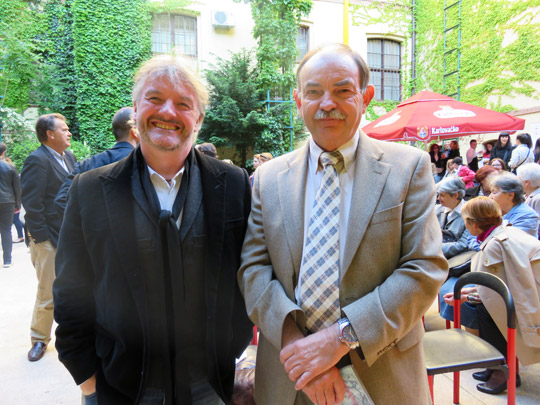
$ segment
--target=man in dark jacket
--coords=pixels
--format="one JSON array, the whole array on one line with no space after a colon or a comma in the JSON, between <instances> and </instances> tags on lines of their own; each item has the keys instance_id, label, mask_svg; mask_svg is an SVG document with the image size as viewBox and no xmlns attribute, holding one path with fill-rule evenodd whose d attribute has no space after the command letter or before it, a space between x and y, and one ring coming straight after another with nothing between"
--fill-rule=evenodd
<instances>
[{"instance_id":1,"label":"man in dark jacket","mask_svg":"<svg viewBox=\"0 0 540 405\"><path fill-rule=\"evenodd\" d=\"M116 142L113 147L103 152L97 154L77 163L72 174L70 174L60 189L56 198L55 203L59 210L62 217L65 210L68 192L75 175L100 167L113 163L122 159L132 152L139 142L139 136L133 120L133 108L129 107L124 107L117 111L113 118L112 125L113 132Z\"/></svg>"},{"instance_id":2,"label":"man in dark jacket","mask_svg":"<svg viewBox=\"0 0 540 405\"><path fill-rule=\"evenodd\" d=\"M22 200L26 212L25 219L29 242L29 246L32 262L36 270L38 281L38 286L31 327L31 337L32 347L28 354L28 361L36 361L42 358L49 342L53 319L53 307L52 286L55 275L54 263L58 238L62 219L54 205L54 200L61 186L67 177L73 170L76 160L72 152L68 151L71 135L65 119L61 114L47 114L39 117L36 124L36 133L41 145L38 149L30 154L25 161L21 172Z\"/></svg>"},{"instance_id":3,"label":"man in dark jacket","mask_svg":"<svg viewBox=\"0 0 540 405\"><path fill-rule=\"evenodd\" d=\"M5 160L5 153L7 149L5 143L0 143L0 232L2 244L3 256L3 268L11 267L12 263L11 252L12 254L12 239L11 230L14 212L20 209L21 205L21 188L19 175L14 165Z\"/></svg>"},{"instance_id":4,"label":"man in dark jacket","mask_svg":"<svg viewBox=\"0 0 540 405\"><path fill-rule=\"evenodd\" d=\"M241 248L250 208L251 192L247 175L242 169L202 155L192 147L194 135L200 128L208 95L199 78L181 61L169 55L160 55L144 63L136 73L133 97L136 124L141 138L140 145L126 159L76 176L70 190L60 238L57 260L57 278L54 285L55 318L58 323L56 346L61 360L89 399L96 396L99 404L219 404L231 401L236 361L249 342L252 328L236 280Z\"/></svg>"}]
</instances>

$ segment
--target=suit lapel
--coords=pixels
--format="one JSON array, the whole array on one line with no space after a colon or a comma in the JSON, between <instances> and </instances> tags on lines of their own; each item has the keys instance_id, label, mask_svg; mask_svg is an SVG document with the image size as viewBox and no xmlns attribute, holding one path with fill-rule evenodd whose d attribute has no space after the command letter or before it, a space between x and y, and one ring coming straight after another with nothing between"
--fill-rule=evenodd
<instances>
[{"instance_id":1,"label":"suit lapel","mask_svg":"<svg viewBox=\"0 0 540 405\"><path fill-rule=\"evenodd\" d=\"M183 241L191 228L198 213L201 208L202 202L202 190L200 170L197 163L197 159L193 157L191 166L189 172L189 188L188 188L185 202L182 215L182 219L180 229L180 240Z\"/></svg>"},{"instance_id":2,"label":"suit lapel","mask_svg":"<svg viewBox=\"0 0 540 405\"><path fill-rule=\"evenodd\" d=\"M216 309L216 301L218 293L219 278L220 278L224 234L225 228L225 216L226 204L225 197L227 173L225 171L221 171L211 164L211 158L198 158L198 152L194 152L193 158L193 162L198 162L201 184L205 202L204 207L205 220L207 231L207 245L206 272L205 270L207 288L206 293L207 307L210 314L214 314ZM195 204L189 203L189 210L195 209ZM203 199L203 196L190 196L188 198Z\"/></svg>"},{"instance_id":3,"label":"suit lapel","mask_svg":"<svg viewBox=\"0 0 540 405\"><path fill-rule=\"evenodd\" d=\"M304 215L305 187L308 167L309 143L308 143L297 152L289 163L289 169L283 171L278 174L278 192L285 232L290 250L294 271L297 278L298 276L301 263L304 237ZM296 191L291 189L291 187L297 187Z\"/></svg>"},{"instance_id":4,"label":"suit lapel","mask_svg":"<svg viewBox=\"0 0 540 405\"><path fill-rule=\"evenodd\" d=\"M52 165L52 166L61 177L67 177L69 173L62 167L53 155L44 144L41 147L45 155L50 161Z\"/></svg>"},{"instance_id":5,"label":"suit lapel","mask_svg":"<svg viewBox=\"0 0 540 405\"><path fill-rule=\"evenodd\" d=\"M383 190L390 168L388 164L380 162L383 153L381 149L361 131L355 161L355 177L352 190L350 214L348 220L348 228L346 232L344 256L342 265L340 267L341 279L350 266L370 222Z\"/></svg>"},{"instance_id":6,"label":"suit lapel","mask_svg":"<svg viewBox=\"0 0 540 405\"><path fill-rule=\"evenodd\" d=\"M125 273L134 296L138 312L145 326L147 318L146 303L146 291L144 283L144 275L141 270L138 256L133 204L133 197L139 204L145 199L143 191L132 193L132 189L141 189L140 183L132 184L133 175L137 171L133 154L115 167L108 176L100 177L111 230L111 236L117 252L124 252L122 259L122 268ZM158 223L155 219L151 223ZM141 201L137 201L138 197Z\"/></svg>"}]
</instances>

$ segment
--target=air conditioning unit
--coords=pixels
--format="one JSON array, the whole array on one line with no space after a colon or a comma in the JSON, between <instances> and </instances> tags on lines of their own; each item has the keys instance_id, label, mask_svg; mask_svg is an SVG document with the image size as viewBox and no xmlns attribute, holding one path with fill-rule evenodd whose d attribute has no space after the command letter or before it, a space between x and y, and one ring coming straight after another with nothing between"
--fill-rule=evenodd
<instances>
[{"instance_id":1,"label":"air conditioning unit","mask_svg":"<svg viewBox=\"0 0 540 405\"><path fill-rule=\"evenodd\" d=\"M213 11L212 18L212 25L215 27L228 29L235 26L234 17L232 13L227 11Z\"/></svg>"}]
</instances>

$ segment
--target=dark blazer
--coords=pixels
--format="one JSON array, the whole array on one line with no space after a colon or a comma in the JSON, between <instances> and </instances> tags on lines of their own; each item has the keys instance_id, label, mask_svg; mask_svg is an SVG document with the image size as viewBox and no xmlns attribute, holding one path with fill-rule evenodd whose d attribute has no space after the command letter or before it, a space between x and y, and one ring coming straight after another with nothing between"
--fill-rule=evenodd
<instances>
[{"instance_id":1,"label":"dark blazer","mask_svg":"<svg viewBox=\"0 0 540 405\"><path fill-rule=\"evenodd\" d=\"M161 264L161 247L154 237L158 231L158 218L150 210L137 175L137 152L119 162L76 176L70 191L56 258L57 274L53 289L55 308L55 318L59 325L56 331L56 346L61 360L79 385L96 372L99 404L138 403L150 365L147 359L150 316L148 302L157 298L147 296L145 273ZM199 169L202 195L187 195L180 233L183 255L191 254L184 243L205 240L206 309L208 318L199 320L206 323L207 366L209 382L224 401L229 402L232 395L236 357L240 355L249 342L252 328L236 280L236 272L239 267L240 253L250 208L251 190L245 171L194 151L193 162ZM206 235L199 240L190 227L183 233L184 225L190 225L194 211L204 208ZM142 222L147 229L136 229ZM146 235L145 239L137 240L137 235ZM140 213L134 220L134 213Z\"/></svg>"},{"instance_id":2,"label":"dark blazer","mask_svg":"<svg viewBox=\"0 0 540 405\"><path fill-rule=\"evenodd\" d=\"M22 202L26 212L25 219L27 230L36 243L49 240L56 247L62 220L55 206L54 201L59 190L69 173L63 168L45 146L41 145L38 149L30 154L25 160L21 173L22 195ZM66 150L65 155L72 169L77 161L72 152Z\"/></svg>"},{"instance_id":3,"label":"dark blazer","mask_svg":"<svg viewBox=\"0 0 540 405\"><path fill-rule=\"evenodd\" d=\"M4 160L0 160L0 203L5 204L9 204L11 203L15 205L15 209L19 209L21 205L21 184L19 175L14 165Z\"/></svg>"},{"instance_id":4,"label":"dark blazer","mask_svg":"<svg viewBox=\"0 0 540 405\"><path fill-rule=\"evenodd\" d=\"M464 220L461 216L454 216L446 222L446 225L442 228L442 222L444 207L440 205L437 206L436 214L442 229L450 232L452 234L454 241L443 242L442 247L443 254L448 259L468 250L468 245L470 234L466 228Z\"/></svg>"},{"instance_id":5,"label":"dark blazer","mask_svg":"<svg viewBox=\"0 0 540 405\"><path fill-rule=\"evenodd\" d=\"M62 217L66 206L68 193L74 177L78 174L100 167L119 161L128 155L134 148L129 142L117 142L113 147L103 152L99 153L77 163L75 166L73 173L68 176L58 192L55 203Z\"/></svg>"}]
</instances>

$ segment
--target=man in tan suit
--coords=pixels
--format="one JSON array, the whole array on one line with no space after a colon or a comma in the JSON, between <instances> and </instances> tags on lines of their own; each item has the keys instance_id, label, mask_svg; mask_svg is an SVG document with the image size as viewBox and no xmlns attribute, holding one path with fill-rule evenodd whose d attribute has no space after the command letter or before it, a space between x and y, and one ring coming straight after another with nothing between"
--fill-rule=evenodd
<instances>
[{"instance_id":1,"label":"man in tan suit","mask_svg":"<svg viewBox=\"0 0 540 405\"><path fill-rule=\"evenodd\" d=\"M345 45L335 44L312 50L300 63L297 73L298 88L294 93L298 110L311 134L309 142L297 151L275 159L260 167L255 176L251 214L242 253L242 264L238 275L249 315L261 331L256 368L255 397L257 404L335 404L344 398L344 384L337 367L350 361L376 404L429 404L430 400L421 342L423 334L421 317L433 302L440 286L447 276L447 264L441 252L441 232L434 213L435 191L428 155L411 147L371 140L359 128L360 120L374 94L374 86L368 86L369 69L361 57Z\"/></svg>"}]
</instances>

